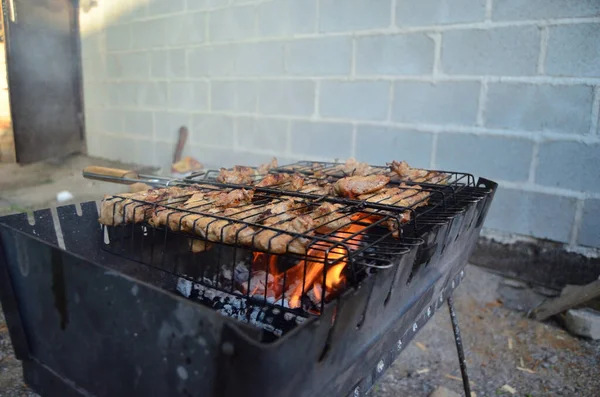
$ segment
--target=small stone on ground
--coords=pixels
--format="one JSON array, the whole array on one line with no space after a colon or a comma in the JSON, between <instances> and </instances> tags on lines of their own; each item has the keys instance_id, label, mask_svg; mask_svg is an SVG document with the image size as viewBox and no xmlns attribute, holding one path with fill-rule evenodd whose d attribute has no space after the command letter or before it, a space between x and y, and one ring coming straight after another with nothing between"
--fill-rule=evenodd
<instances>
[{"instance_id":1,"label":"small stone on ground","mask_svg":"<svg viewBox=\"0 0 600 397\"><path fill-rule=\"evenodd\" d=\"M428 396L431 397L461 397L461 395L451 390L441 386L437 388Z\"/></svg>"},{"instance_id":2,"label":"small stone on ground","mask_svg":"<svg viewBox=\"0 0 600 397\"><path fill-rule=\"evenodd\" d=\"M577 335L596 340L600 340L600 312L592 309L585 309L572 309L567 312L565 320L566 326L569 331L575 335Z\"/></svg>"}]
</instances>

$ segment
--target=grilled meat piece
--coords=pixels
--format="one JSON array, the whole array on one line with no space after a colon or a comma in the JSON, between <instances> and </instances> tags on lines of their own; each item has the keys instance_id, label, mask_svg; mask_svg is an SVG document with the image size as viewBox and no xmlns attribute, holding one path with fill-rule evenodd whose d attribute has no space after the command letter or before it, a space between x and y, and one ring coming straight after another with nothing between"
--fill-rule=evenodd
<instances>
[{"instance_id":1,"label":"grilled meat piece","mask_svg":"<svg viewBox=\"0 0 600 397\"><path fill-rule=\"evenodd\" d=\"M124 193L114 196L107 195L103 198L100 211L99 222L104 225L115 226L128 223L139 223L149 218L153 210L154 204L171 204L185 201L187 197L198 189L193 186L188 187L172 187L156 189L151 189L146 191L133 193Z\"/></svg>"},{"instance_id":2,"label":"grilled meat piece","mask_svg":"<svg viewBox=\"0 0 600 397\"><path fill-rule=\"evenodd\" d=\"M206 195L213 205L226 208L231 207L235 207L239 206L243 204L247 204L251 202L254 195L254 190L249 191L244 189L236 189L227 192L219 191L212 192L207 194Z\"/></svg>"},{"instance_id":3,"label":"grilled meat piece","mask_svg":"<svg viewBox=\"0 0 600 397\"><path fill-rule=\"evenodd\" d=\"M389 165L392 171L399 175L403 179L419 183L446 184L448 180L449 175L443 173L410 167L406 161L393 161L387 165Z\"/></svg>"},{"instance_id":4,"label":"grilled meat piece","mask_svg":"<svg viewBox=\"0 0 600 397\"><path fill-rule=\"evenodd\" d=\"M254 186L259 187L264 187L275 186L280 185L285 183L291 179L291 175L284 173L275 174L269 173L259 182Z\"/></svg>"},{"instance_id":5,"label":"grilled meat piece","mask_svg":"<svg viewBox=\"0 0 600 397\"><path fill-rule=\"evenodd\" d=\"M430 193L422 190L422 187L418 185L410 186L403 183L398 187L383 189L373 194L367 194L358 196L359 199L365 201L379 204L403 207L419 207L427 204Z\"/></svg>"},{"instance_id":6,"label":"grilled meat piece","mask_svg":"<svg viewBox=\"0 0 600 397\"><path fill-rule=\"evenodd\" d=\"M288 252L299 254L306 254L306 248L310 241L303 237L297 237L292 234L313 235L314 222L311 216L307 215L291 215L286 213L279 216L268 218L264 224L278 230L272 230L264 229L255 235L252 243L256 248L277 254L282 254Z\"/></svg>"},{"instance_id":7,"label":"grilled meat piece","mask_svg":"<svg viewBox=\"0 0 600 397\"><path fill-rule=\"evenodd\" d=\"M299 174L278 173L274 174L272 173L266 175L262 180L255 185L257 187L261 187L278 186L281 190L292 191L297 191L301 189L304 184L304 177Z\"/></svg>"},{"instance_id":8,"label":"grilled meat piece","mask_svg":"<svg viewBox=\"0 0 600 397\"><path fill-rule=\"evenodd\" d=\"M339 204L334 204L325 202L310 213L314 220L317 233L324 234L330 233L336 231L343 231L350 225L352 221L350 217L345 215L338 211L344 207Z\"/></svg>"},{"instance_id":9,"label":"grilled meat piece","mask_svg":"<svg viewBox=\"0 0 600 397\"><path fill-rule=\"evenodd\" d=\"M384 175L372 175L368 176L355 176L339 179L334 185L334 190L337 195L345 197L353 198L360 195L374 192L383 188L390 180L390 178Z\"/></svg>"},{"instance_id":10,"label":"grilled meat piece","mask_svg":"<svg viewBox=\"0 0 600 397\"><path fill-rule=\"evenodd\" d=\"M423 206L427 205L429 199L430 193L422 190L422 187L418 185L411 186L401 183L398 188L388 188L374 194L360 195L359 199L374 203L380 204L414 209ZM411 210L406 210L399 214L396 212L391 212L380 210L367 209L366 211L382 215L390 215L399 219L401 224L409 222L411 218ZM387 220L386 225L392 233L394 237L399 237L399 228L398 221L394 218Z\"/></svg>"},{"instance_id":11,"label":"grilled meat piece","mask_svg":"<svg viewBox=\"0 0 600 397\"><path fill-rule=\"evenodd\" d=\"M217 182L224 183L232 184L249 185L253 183L256 174L256 170L250 167L236 165L231 171L221 167L219 175L216 178Z\"/></svg>"},{"instance_id":12,"label":"grilled meat piece","mask_svg":"<svg viewBox=\"0 0 600 397\"><path fill-rule=\"evenodd\" d=\"M381 174L385 173L385 170L381 168L373 167L367 163L363 162L360 162L353 158L350 158L343 164L338 165L332 168L321 171L316 171L316 176L324 175L347 176L365 176L370 175Z\"/></svg>"},{"instance_id":13,"label":"grilled meat piece","mask_svg":"<svg viewBox=\"0 0 600 397\"><path fill-rule=\"evenodd\" d=\"M304 193L308 193L318 195L332 195L333 193L333 189L332 185L329 184L322 186L317 185L313 184L307 184L309 185L304 185L299 191L299 192Z\"/></svg>"},{"instance_id":14,"label":"grilled meat piece","mask_svg":"<svg viewBox=\"0 0 600 397\"><path fill-rule=\"evenodd\" d=\"M268 173L270 170L278 167L278 162L277 160L274 156L271 161L269 163L263 164L258 167L257 172L259 175L263 175Z\"/></svg>"}]
</instances>

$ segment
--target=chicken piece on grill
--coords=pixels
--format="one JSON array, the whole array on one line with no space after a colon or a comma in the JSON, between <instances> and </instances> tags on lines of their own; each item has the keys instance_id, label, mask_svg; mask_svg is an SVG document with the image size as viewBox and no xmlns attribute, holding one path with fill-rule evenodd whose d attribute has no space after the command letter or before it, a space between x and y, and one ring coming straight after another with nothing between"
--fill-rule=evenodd
<instances>
[{"instance_id":1,"label":"chicken piece on grill","mask_svg":"<svg viewBox=\"0 0 600 397\"><path fill-rule=\"evenodd\" d=\"M352 221L350 217L343 214L338 211L344 207L339 204L333 204L326 201L310 213L314 220L317 233L325 234L337 231L342 231L348 228Z\"/></svg>"},{"instance_id":2,"label":"chicken piece on grill","mask_svg":"<svg viewBox=\"0 0 600 397\"><path fill-rule=\"evenodd\" d=\"M383 189L373 194L366 194L358 196L358 199L373 203L394 206L415 208L420 206L427 205L430 193L422 190L422 187L418 185L410 186L403 183L398 187Z\"/></svg>"},{"instance_id":3,"label":"chicken piece on grill","mask_svg":"<svg viewBox=\"0 0 600 397\"><path fill-rule=\"evenodd\" d=\"M338 195L344 197L353 198L360 195L375 192L381 189L389 183L390 179L388 176L382 175L372 175L368 176L358 176L346 177L338 180L334 185L334 192Z\"/></svg>"},{"instance_id":4,"label":"chicken piece on grill","mask_svg":"<svg viewBox=\"0 0 600 397\"><path fill-rule=\"evenodd\" d=\"M270 170L278 167L278 162L277 160L274 156L271 161L268 163L260 165L257 169L257 174L262 175L267 174Z\"/></svg>"},{"instance_id":5,"label":"chicken piece on grill","mask_svg":"<svg viewBox=\"0 0 600 397\"><path fill-rule=\"evenodd\" d=\"M403 179L419 183L446 184L449 176L443 173L410 167L406 161L392 161L389 165L391 170L397 174Z\"/></svg>"},{"instance_id":6,"label":"chicken piece on grill","mask_svg":"<svg viewBox=\"0 0 600 397\"><path fill-rule=\"evenodd\" d=\"M216 177L217 182L224 183L232 184L249 185L253 183L257 171L250 167L236 165L231 171L221 167L219 175Z\"/></svg>"},{"instance_id":7,"label":"chicken piece on grill","mask_svg":"<svg viewBox=\"0 0 600 397\"><path fill-rule=\"evenodd\" d=\"M314 227L314 221L310 215L290 215L286 213L279 216L269 218L264 224L277 230L263 229L254 236L253 243L253 247L276 254L283 254L287 252L302 254L306 254L306 248L310 241L307 238L294 236L293 234L312 235Z\"/></svg>"},{"instance_id":8,"label":"chicken piece on grill","mask_svg":"<svg viewBox=\"0 0 600 397\"><path fill-rule=\"evenodd\" d=\"M262 180L255 185L257 187L264 187L277 186L282 190L293 191L297 191L301 189L304 184L304 178L302 175L295 173L294 174L282 173L275 174L271 173L266 175Z\"/></svg>"},{"instance_id":9,"label":"chicken piece on grill","mask_svg":"<svg viewBox=\"0 0 600 397\"><path fill-rule=\"evenodd\" d=\"M410 186L403 183L397 188L388 188L374 194L370 194L359 196L359 199L369 202L385 205L409 208L413 209L427 205L429 199L430 193L422 190L422 187L418 185ZM382 215L390 215L394 217L386 221L386 225L390 231L392 231L394 237L399 237L399 226L396 217L398 218L401 224L408 223L411 219L411 211L407 210L400 213L382 210L372 209L367 209L366 211Z\"/></svg>"},{"instance_id":10,"label":"chicken piece on grill","mask_svg":"<svg viewBox=\"0 0 600 397\"><path fill-rule=\"evenodd\" d=\"M333 188L331 184L328 184L321 186L314 184L307 184L302 187L299 191L299 192L317 195L332 195L333 193Z\"/></svg>"},{"instance_id":11,"label":"chicken piece on grill","mask_svg":"<svg viewBox=\"0 0 600 397\"><path fill-rule=\"evenodd\" d=\"M320 174L343 176L365 176L370 175L381 174L385 173L385 170L381 168L373 167L367 163L363 162L360 162L353 158L349 158L344 164L341 164L327 170L321 171L322 172L317 171L317 176Z\"/></svg>"},{"instance_id":12,"label":"chicken piece on grill","mask_svg":"<svg viewBox=\"0 0 600 397\"><path fill-rule=\"evenodd\" d=\"M220 219L223 215L219 209L213 208L205 214L187 214L181 218L183 230L192 232L211 242L219 242L231 244L236 244L249 245L254 231L250 226L232 220Z\"/></svg>"},{"instance_id":13,"label":"chicken piece on grill","mask_svg":"<svg viewBox=\"0 0 600 397\"><path fill-rule=\"evenodd\" d=\"M194 186L186 187L174 187L155 189L151 189L146 191L133 193L125 193L114 196L105 196L102 202L100 211L99 222L104 225L115 226L126 223L138 223L142 222L150 217L155 204L171 204L183 202L198 189Z\"/></svg>"},{"instance_id":14,"label":"chicken piece on grill","mask_svg":"<svg viewBox=\"0 0 600 397\"><path fill-rule=\"evenodd\" d=\"M287 182L291 179L291 175L286 173L280 173L276 174L270 173L265 175L263 179L254 186L259 187L265 187L281 185Z\"/></svg>"},{"instance_id":15,"label":"chicken piece on grill","mask_svg":"<svg viewBox=\"0 0 600 397\"><path fill-rule=\"evenodd\" d=\"M226 208L230 207L234 207L249 203L252 201L254 194L254 190L237 189L226 192L220 191L211 192L206 195L213 205Z\"/></svg>"}]
</instances>

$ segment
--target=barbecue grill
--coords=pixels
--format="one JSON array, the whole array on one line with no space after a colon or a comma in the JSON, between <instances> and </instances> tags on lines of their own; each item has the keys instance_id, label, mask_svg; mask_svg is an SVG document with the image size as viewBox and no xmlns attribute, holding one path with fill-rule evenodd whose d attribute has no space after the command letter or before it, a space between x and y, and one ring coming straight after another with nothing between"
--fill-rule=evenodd
<instances>
[{"instance_id":1,"label":"barbecue grill","mask_svg":"<svg viewBox=\"0 0 600 397\"><path fill-rule=\"evenodd\" d=\"M391 175L389 184L410 196L418 184L420 197L406 204L352 197L332 197L318 192L290 190L284 185L261 186L260 181L282 175L302 175L317 186L323 181L334 182L347 176L337 163L298 162L255 175L254 185L225 183L218 181L219 170L201 172L180 180L115 172L84 175L110 181L181 187L185 194L162 201L148 202L117 194L102 203L113 209L112 220L101 226L97 220L106 207L89 202L0 218L0 296L17 358L23 362L25 380L37 393L63 396L112 395L252 396L365 395L433 314L448 301L465 390L470 395L466 367L451 295L464 276L464 267L473 249L497 187L495 182L463 173L436 171L417 181L403 180L384 166L372 167L373 174ZM260 225L254 213L212 214L203 204L183 210L179 203L191 196L187 188L205 195L238 190L253 191L252 210L260 209ZM268 223L269 208L290 201L308 215L327 205L336 205L317 233L297 232L280 226L290 220ZM154 225L149 215L163 212L166 225ZM189 226L197 232L193 236L182 229L186 219L196 219ZM132 214L138 222L125 222L125 214ZM235 229L234 238L226 238L227 228ZM241 234L251 230L243 244ZM214 234L213 225L222 225Z\"/></svg>"}]
</instances>

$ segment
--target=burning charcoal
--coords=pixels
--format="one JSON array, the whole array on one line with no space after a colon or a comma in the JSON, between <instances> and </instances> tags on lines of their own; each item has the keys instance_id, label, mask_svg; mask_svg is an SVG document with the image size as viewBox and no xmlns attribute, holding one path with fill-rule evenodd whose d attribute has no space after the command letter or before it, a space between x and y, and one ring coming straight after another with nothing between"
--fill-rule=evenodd
<instances>
[{"instance_id":1,"label":"burning charcoal","mask_svg":"<svg viewBox=\"0 0 600 397\"><path fill-rule=\"evenodd\" d=\"M275 279L272 275L267 273L263 271L256 271L250 280L250 294L254 296L257 295L265 295L265 291L274 293L274 283ZM244 289L248 287L247 282L244 286ZM265 285L265 280L267 284ZM269 296L269 293L266 294Z\"/></svg>"},{"instance_id":2,"label":"burning charcoal","mask_svg":"<svg viewBox=\"0 0 600 397\"><path fill-rule=\"evenodd\" d=\"M245 264L241 263L237 263L235 267L234 275L235 279L236 282L240 283L247 282L247 281L249 277L249 271Z\"/></svg>"},{"instance_id":3,"label":"burning charcoal","mask_svg":"<svg viewBox=\"0 0 600 397\"><path fill-rule=\"evenodd\" d=\"M308 296L315 305L319 305L321 303L322 297L322 288L321 284L317 283L315 283L313 287L307 294Z\"/></svg>"},{"instance_id":4,"label":"burning charcoal","mask_svg":"<svg viewBox=\"0 0 600 397\"><path fill-rule=\"evenodd\" d=\"M282 299L280 299L275 302L275 305L280 306L282 306L286 308L290 308L290 305L288 300L284 298Z\"/></svg>"},{"instance_id":5,"label":"burning charcoal","mask_svg":"<svg viewBox=\"0 0 600 397\"><path fill-rule=\"evenodd\" d=\"M191 281L188 280L183 278L179 278L177 284L177 291L181 293L184 296L189 298L191 296L192 290L193 285Z\"/></svg>"}]
</instances>

